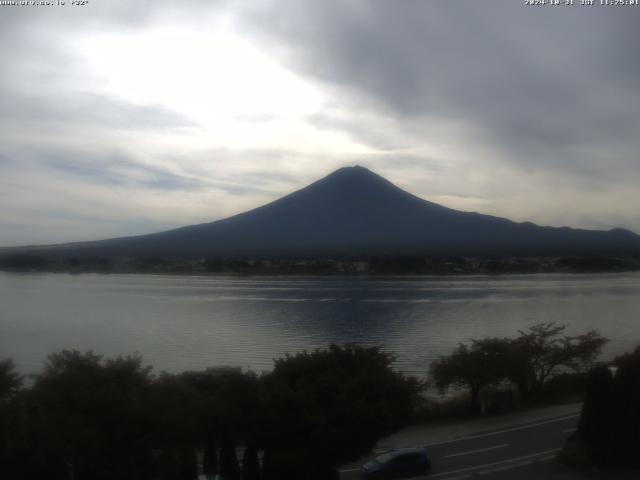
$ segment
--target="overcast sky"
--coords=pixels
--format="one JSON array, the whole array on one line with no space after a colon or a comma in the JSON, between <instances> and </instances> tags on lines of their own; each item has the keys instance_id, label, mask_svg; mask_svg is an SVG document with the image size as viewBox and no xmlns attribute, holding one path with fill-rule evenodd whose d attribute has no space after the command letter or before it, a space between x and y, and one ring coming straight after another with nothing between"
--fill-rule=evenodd
<instances>
[{"instance_id":1,"label":"overcast sky","mask_svg":"<svg viewBox=\"0 0 640 480\"><path fill-rule=\"evenodd\" d=\"M526 6L523 0L273 0L141 1L91 0L83 7L67 1L65 6L0 6L0 245L47 243L138 234L218 219L271 201L346 165L362 164L415 194L450 207L550 225L598 228L626 227L640 233L640 7L572 6Z\"/></svg>"}]
</instances>

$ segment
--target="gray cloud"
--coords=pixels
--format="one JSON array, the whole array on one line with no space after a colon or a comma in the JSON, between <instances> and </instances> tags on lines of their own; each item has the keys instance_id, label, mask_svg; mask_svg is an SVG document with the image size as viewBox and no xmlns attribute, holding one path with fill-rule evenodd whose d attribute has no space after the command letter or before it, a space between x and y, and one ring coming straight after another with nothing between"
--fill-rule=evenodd
<instances>
[{"instance_id":1,"label":"gray cloud","mask_svg":"<svg viewBox=\"0 0 640 480\"><path fill-rule=\"evenodd\" d=\"M67 29L74 26L69 17L57 15L48 16L41 13L44 9L15 8L9 9L5 7L2 12L9 10L10 14L5 17L6 29L0 29L0 64L3 68L3 74L0 80L0 118L11 119L5 127L9 129L52 129L75 125L85 128L90 126L105 127L116 129L149 129L194 126L194 122L182 115L159 105L138 105L119 98L92 91L100 81L88 72L84 63L69 52L70 40ZM102 27L112 26L114 18ZM56 7L52 11L67 9L63 7ZM81 24L82 30L89 27L85 24ZM14 18L10 23L6 18ZM25 11L33 12L26 16Z\"/></svg>"},{"instance_id":2,"label":"gray cloud","mask_svg":"<svg viewBox=\"0 0 640 480\"><path fill-rule=\"evenodd\" d=\"M62 158L54 158L46 162L47 166L63 174L80 177L87 181L100 184L140 186L161 190L191 190L203 188L205 183L197 179L175 174L157 167L139 163L119 155L115 155L107 159L99 157L90 163L82 160L73 162L68 154Z\"/></svg>"},{"instance_id":3,"label":"gray cloud","mask_svg":"<svg viewBox=\"0 0 640 480\"><path fill-rule=\"evenodd\" d=\"M107 153L98 151L86 150L75 150L67 148L58 148L50 145L41 149L32 147L28 148L22 147L20 152L7 155L0 156L0 173L3 169L12 171L21 170L27 170L36 171L44 177L51 175L56 175L69 178L86 184L137 187L146 187L159 190L195 190L203 188L207 185L204 181L188 174L178 174L159 166L146 164L122 152Z\"/></svg>"},{"instance_id":4,"label":"gray cloud","mask_svg":"<svg viewBox=\"0 0 640 480\"><path fill-rule=\"evenodd\" d=\"M23 125L49 127L57 127L81 123L83 127L91 126L106 127L114 129L151 129L196 126L195 122L178 113L158 105L138 105L104 95L84 92L66 96L53 97L35 93L27 94L16 91L14 95L0 97L0 115L6 118L11 118L13 124L19 123Z\"/></svg>"},{"instance_id":5,"label":"gray cloud","mask_svg":"<svg viewBox=\"0 0 640 480\"><path fill-rule=\"evenodd\" d=\"M487 141L507 150L513 160L541 168L569 169L572 173L590 175L612 175L616 173L612 166L635 172L636 156L640 141L634 133L640 125L640 97L636 94L638 75L637 48L640 44L640 8L570 7L527 8L520 2L507 1L473 2L469 1L447 2L406 1L401 4L380 0L324 1L274 1L253 14L253 28L276 46L290 66L335 88L348 92L366 108L376 108L408 125L428 120L457 119L478 129ZM595 150L611 152L605 166Z\"/></svg>"}]
</instances>

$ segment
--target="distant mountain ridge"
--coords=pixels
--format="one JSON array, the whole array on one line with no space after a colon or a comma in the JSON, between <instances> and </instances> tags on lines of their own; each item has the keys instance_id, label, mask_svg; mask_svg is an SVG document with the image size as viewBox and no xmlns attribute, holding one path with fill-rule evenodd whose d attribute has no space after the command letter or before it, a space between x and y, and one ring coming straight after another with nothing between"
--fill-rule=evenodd
<instances>
[{"instance_id":1,"label":"distant mountain ridge","mask_svg":"<svg viewBox=\"0 0 640 480\"><path fill-rule=\"evenodd\" d=\"M51 257L78 257L85 256L190 258L244 256L305 256L390 254L538 256L547 255L622 254L640 254L640 236L622 228L604 231L539 226L529 222L519 223L493 216L454 210L420 198L401 189L382 177L360 166L342 168L304 188L258 208L221 220L147 235L38 247L21 247L3 249L3 253L28 252Z\"/></svg>"}]
</instances>

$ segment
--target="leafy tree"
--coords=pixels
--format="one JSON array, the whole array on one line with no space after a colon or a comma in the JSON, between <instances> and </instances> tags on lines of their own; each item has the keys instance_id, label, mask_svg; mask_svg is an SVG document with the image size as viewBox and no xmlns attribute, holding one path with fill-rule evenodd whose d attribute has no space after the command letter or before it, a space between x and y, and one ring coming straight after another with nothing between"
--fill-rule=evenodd
<instances>
[{"instance_id":1,"label":"leafy tree","mask_svg":"<svg viewBox=\"0 0 640 480\"><path fill-rule=\"evenodd\" d=\"M263 377L266 398L265 417L263 425L265 453L265 476L278 471L281 478L294 478L295 462L304 466L308 479L326 469L355 459L369 451L378 440L401 428L413 412L421 385L417 379L403 375L392 368L393 356L375 347L363 347L354 345L332 346L328 349L301 353L276 360L273 371ZM278 469L276 463L287 464L287 474Z\"/></svg>"},{"instance_id":2,"label":"leafy tree","mask_svg":"<svg viewBox=\"0 0 640 480\"><path fill-rule=\"evenodd\" d=\"M618 357L614 361L612 366L600 365L591 369L588 375L587 389L577 432L569 441L565 449L565 458L579 464L584 458L588 464L604 466L640 467L640 346L635 351Z\"/></svg>"},{"instance_id":3,"label":"leafy tree","mask_svg":"<svg viewBox=\"0 0 640 480\"><path fill-rule=\"evenodd\" d=\"M605 464L608 453L609 433L611 419L610 417L612 397L611 393L613 381L610 369L605 365L601 365L590 370L587 377L586 392L578 428L579 435L588 447L586 454L595 464Z\"/></svg>"},{"instance_id":4,"label":"leafy tree","mask_svg":"<svg viewBox=\"0 0 640 480\"><path fill-rule=\"evenodd\" d=\"M513 341L510 362L509 378L517 384L521 395L529 396L537 392L545 383L549 379L562 369L577 371L586 371L593 363L608 340L599 335L595 330L591 330L584 334L575 336L563 335L567 327L552 322L533 325L526 331L519 331L520 336Z\"/></svg>"},{"instance_id":5,"label":"leafy tree","mask_svg":"<svg viewBox=\"0 0 640 480\"><path fill-rule=\"evenodd\" d=\"M179 450L179 471L178 480L198 480L198 470L197 459L196 454L193 448L184 447Z\"/></svg>"},{"instance_id":6,"label":"leafy tree","mask_svg":"<svg viewBox=\"0 0 640 480\"><path fill-rule=\"evenodd\" d=\"M571 336L563 335L567 326L551 323L541 323L532 326L514 339L498 338L472 339L470 345L460 344L454 352L449 355L442 356L433 362L430 368L430 372L433 383L442 391L450 386L464 387L470 389L470 411L475 414L481 411L480 392L483 387L509 380L516 384L522 397L534 395L553 377L563 370L576 372L585 371L592 365L607 341L594 330L581 335Z\"/></svg>"},{"instance_id":7,"label":"leafy tree","mask_svg":"<svg viewBox=\"0 0 640 480\"><path fill-rule=\"evenodd\" d=\"M18 446L21 442L17 441L15 419L19 410L15 400L22 385L22 378L15 370L15 363L10 359L0 361L0 465L2 465L2 475L6 475L10 476L21 467L21 462L17 455Z\"/></svg>"},{"instance_id":8,"label":"leafy tree","mask_svg":"<svg viewBox=\"0 0 640 480\"><path fill-rule=\"evenodd\" d=\"M203 371L187 372L178 375L176 379L192 392L195 402L188 413L196 419L198 441L203 444L207 438L217 435L219 440L223 439L222 434L226 432L232 432L237 439L246 441L254 438L257 433L258 419L261 414L262 404L262 396L261 387L258 377L252 372L244 372L239 368L222 367L224 368L209 368Z\"/></svg>"},{"instance_id":9,"label":"leafy tree","mask_svg":"<svg viewBox=\"0 0 640 480\"><path fill-rule=\"evenodd\" d=\"M162 449L159 453L159 455L156 461L157 480L180 480L180 464L177 453L174 449L168 447Z\"/></svg>"},{"instance_id":10,"label":"leafy tree","mask_svg":"<svg viewBox=\"0 0 640 480\"><path fill-rule=\"evenodd\" d=\"M152 432L154 447L169 451L176 450L186 447L193 447L195 443L200 443L198 437L201 426L198 421L200 417L200 399L193 387L186 382L182 376L164 372L151 383L149 399L147 406L149 413L153 417Z\"/></svg>"},{"instance_id":11,"label":"leafy tree","mask_svg":"<svg viewBox=\"0 0 640 480\"><path fill-rule=\"evenodd\" d=\"M613 455L613 462L617 465L640 467L640 345L632 352L617 357L614 361L615 371L612 394L615 404L612 410L611 427L611 437L615 439L615 444L611 451Z\"/></svg>"},{"instance_id":12,"label":"leafy tree","mask_svg":"<svg viewBox=\"0 0 640 480\"><path fill-rule=\"evenodd\" d=\"M257 453L257 449L253 443L249 443L246 447L243 454L242 471L242 480L260 480L260 467Z\"/></svg>"},{"instance_id":13,"label":"leafy tree","mask_svg":"<svg viewBox=\"0 0 640 480\"><path fill-rule=\"evenodd\" d=\"M105 360L91 352L64 351L49 356L42 374L37 376L28 401L32 405L28 422L35 433L33 457L53 459L71 465L74 477L78 480L145 478L150 468L150 426L153 421L147 410L148 388L151 380L149 367L144 367L139 357L131 356Z\"/></svg>"},{"instance_id":14,"label":"leafy tree","mask_svg":"<svg viewBox=\"0 0 640 480\"><path fill-rule=\"evenodd\" d=\"M220 453L220 472L222 477L227 480L240 480L241 475L240 468L236 453L236 446L230 434L225 434Z\"/></svg>"},{"instance_id":15,"label":"leafy tree","mask_svg":"<svg viewBox=\"0 0 640 480\"><path fill-rule=\"evenodd\" d=\"M507 368L511 347L510 341L506 339L494 338L487 338L479 340L472 340L470 346L459 344L457 348L452 354L440 357L431 364L430 371L431 377L436 387L442 391L451 386L465 387L470 389L470 413L476 414L481 412L480 397L480 391L482 387L498 383L507 376Z\"/></svg>"},{"instance_id":16,"label":"leafy tree","mask_svg":"<svg viewBox=\"0 0 640 480\"><path fill-rule=\"evenodd\" d=\"M208 480L212 480L218 472L218 461L217 448L213 434L208 434L205 439L203 451L203 473Z\"/></svg>"},{"instance_id":17,"label":"leafy tree","mask_svg":"<svg viewBox=\"0 0 640 480\"><path fill-rule=\"evenodd\" d=\"M1 402L13 396L19 389L22 385L23 377L18 374L15 369L15 365L12 359L0 360L0 402Z\"/></svg>"}]
</instances>

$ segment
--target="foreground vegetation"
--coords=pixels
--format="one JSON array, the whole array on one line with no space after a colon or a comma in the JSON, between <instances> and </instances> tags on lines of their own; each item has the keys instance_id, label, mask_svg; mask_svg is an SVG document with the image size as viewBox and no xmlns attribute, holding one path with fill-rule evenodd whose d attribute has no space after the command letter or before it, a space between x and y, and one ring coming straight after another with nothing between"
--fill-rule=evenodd
<instances>
[{"instance_id":1,"label":"foreground vegetation","mask_svg":"<svg viewBox=\"0 0 640 480\"><path fill-rule=\"evenodd\" d=\"M431 364L430 371L433 384L441 390L454 386L467 388L469 392L469 408L472 413L481 413L483 409L481 394L483 389L507 384L509 388L503 391L510 394L506 400L515 403L515 394L522 400L532 399L541 394L549 381L561 375L566 382L587 371L595 362L607 340L593 330L584 334L573 336L565 335L566 326L549 323L541 323L519 332L518 338L488 338L472 340L470 345L460 344L450 355L442 356ZM516 393L511 390L511 385L516 386Z\"/></svg>"},{"instance_id":2,"label":"foreground vegetation","mask_svg":"<svg viewBox=\"0 0 640 480\"><path fill-rule=\"evenodd\" d=\"M640 468L640 346L632 352L619 356L609 365L599 365L589 372L584 403L577 431L569 440L560 457L567 463L582 467L588 466L605 467L625 467Z\"/></svg>"},{"instance_id":3,"label":"foreground vegetation","mask_svg":"<svg viewBox=\"0 0 640 480\"><path fill-rule=\"evenodd\" d=\"M137 356L106 358L91 352L65 351L49 355L42 372L25 382L9 359L0 362L0 462L3 478L26 480L44 478L66 480L195 480L200 469L211 478L218 472L226 479L335 479L335 468L369 453L378 441L413 421L428 419L448 414L422 396L426 382L393 370L394 356L374 347L347 345L277 358L272 371L261 375L232 368L221 368L175 374L156 374ZM485 338L461 346L432 364L430 383L442 389L452 385L468 388L467 412L476 414L486 410L486 393L505 385L516 385L516 393L524 400L541 396L552 383L570 384L594 362L606 340L593 331L577 336L564 336L565 327L552 324L538 324L513 339Z\"/></svg>"},{"instance_id":4,"label":"foreground vegetation","mask_svg":"<svg viewBox=\"0 0 640 480\"><path fill-rule=\"evenodd\" d=\"M227 479L239 479L241 473L235 445L244 445L244 479L258 479L258 450L263 451L263 479L332 478L332 468L366 454L379 439L401 428L409 420L418 400L421 382L391 369L393 357L377 349L346 345L277 359L273 371L260 376L234 369L210 369L205 371L155 375L135 356L106 359L92 353L65 351L50 355L41 374L34 377L32 386L25 389L11 362L3 361L0 376L0 462L3 479L139 479L194 480L197 474L196 451L202 454L204 471L211 476L218 471Z\"/></svg>"}]
</instances>

